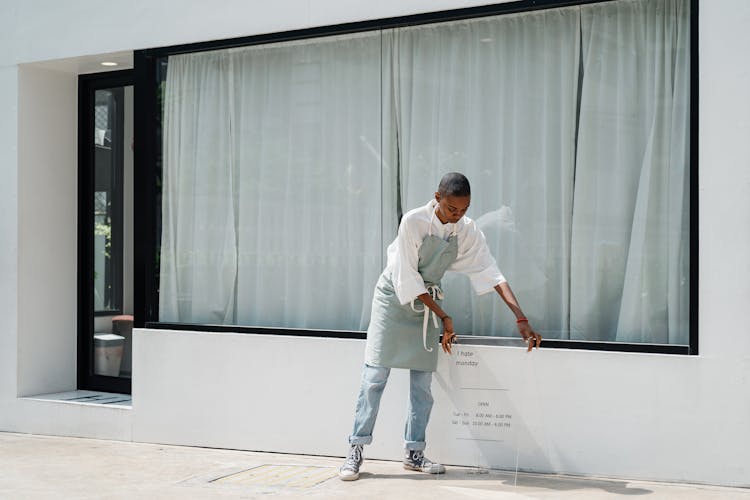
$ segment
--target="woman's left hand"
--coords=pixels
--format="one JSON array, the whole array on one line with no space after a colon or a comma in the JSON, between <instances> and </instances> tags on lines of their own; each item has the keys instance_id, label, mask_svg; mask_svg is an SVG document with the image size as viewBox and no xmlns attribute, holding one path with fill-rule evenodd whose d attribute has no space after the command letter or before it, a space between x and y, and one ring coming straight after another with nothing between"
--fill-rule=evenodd
<instances>
[{"instance_id":1,"label":"woman's left hand","mask_svg":"<svg viewBox=\"0 0 750 500\"><path fill-rule=\"evenodd\" d=\"M446 316L443 320L443 333L441 342L442 348L446 353L451 354L452 343L456 340L456 335L453 330L453 324L451 316Z\"/></svg>"},{"instance_id":2,"label":"woman's left hand","mask_svg":"<svg viewBox=\"0 0 750 500\"><path fill-rule=\"evenodd\" d=\"M534 346L538 349L541 343L542 339L541 335L533 331L533 330L527 321L522 322L518 323L519 332L520 334L528 344L527 352L531 351Z\"/></svg>"}]
</instances>

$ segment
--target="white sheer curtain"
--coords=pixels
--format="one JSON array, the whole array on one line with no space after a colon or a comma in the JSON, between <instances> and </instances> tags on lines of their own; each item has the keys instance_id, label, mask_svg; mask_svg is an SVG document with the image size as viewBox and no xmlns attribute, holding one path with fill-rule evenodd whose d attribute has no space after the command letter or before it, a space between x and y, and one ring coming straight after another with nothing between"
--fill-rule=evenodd
<instances>
[{"instance_id":1,"label":"white sheer curtain","mask_svg":"<svg viewBox=\"0 0 750 500\"><path fill-rule=\"evenodd\" d=\"M372 289L381 268L384 243L381 234L380 157L381 125L380 33L367 34L170 57L165 95L163 201L160 307L160 321L361 330L367 327Z\"/></svg>"},{"instance_id":2,"label":"white sheer curtain","mask_svg":"<svg viewBox=\"0 0 750 500\"><path fill-rule=\"evenodd\" d=\"M472 183L472 204L468 213L484 231L495 259L537 327L558 337L568 318L569 255L575 150L576 112L579 71L579 12L576 7L402 29L392 33L390 58L395 90L390 97L398 131L404 212L431 199L442 174L453 170L465 173ZM445 306L454 319L458 333L481 335L514 335L515 320L500 304L497 294L476 297L465 277L447 275L443 282L447 297Z\"/></svg>"},{"instance_id":3,"label":"white sheer curtain","mask_svg":"<svg viewBox=\"0 0 750 500\"><path fill-rule=\"evenodd\" d=\"M574 203L571 266L571 338L589 340L688 344L689 272L689 2L685 0L628 0L582 7L582 85Z\"/></svg>"},{"instance_id":4,"label":"white sheer curtain","mask_svg":"<svg viewBox=\"0 0 750 500\"><path fill-rule=\"evenodd\" d=\"M689 172L689 8L687 0L627 0L569 8L403 29L391 33L392 103L404 210L424 203L443 173L454 170L466 173L474 186L470 213L484 230L495 257L536 327L548 338L687 344L688 340L689 259ZM458 332L480 335L515 335L515 323L495 296L474 297L465 280L447 276L444 283Z\"/></svg>"},{"instance_id":5,"label":"white sheer curtain","mask_svg":"<svg viewBox=\"0 0 750 500\"><path fill-rule=\"evenodd\" d=\"M536 328L547 338L688 344L689 268L689 0L621 0L611 2L336 37L170 57L165 93L163 203L160 306L161 321L364 330L368 323L372 290L384 262L384 249L395 235L399 214L430 199L441 176L448 171L464 171L473 183L471 215L479 223L498 262ZM495 294L476 297L463 276L446 276L447 307L462 334L515 336L516 323Z\"/></svg>"},{"instance_id":6,"label":"white sheer curtain","mask_svg":"<svg viewBox=\"0 0 750 500\"><path fill-rule=\"evenodd\" d=\"M163 160L162 219L160 290L160 321L219 323L231 322L235 314L235 282L237 265L236 224L234 208L236 165L232 150L233 142L226 123L234 111L231 94L230 59L229 54L197 54L170 58L165 94Z\"/></svg>"}]
</instances>

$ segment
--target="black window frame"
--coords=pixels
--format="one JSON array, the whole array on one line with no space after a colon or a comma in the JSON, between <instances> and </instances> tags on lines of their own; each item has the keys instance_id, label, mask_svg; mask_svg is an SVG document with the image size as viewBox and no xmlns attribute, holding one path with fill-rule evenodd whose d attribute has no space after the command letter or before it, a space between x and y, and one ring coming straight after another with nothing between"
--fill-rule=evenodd
<instances>
[{"instance_id":1,"label":"black window frame","mask_svg":"<svg viewBox=\"0 0 750 500\"><path fill-rule=\"evenodd\" d=\"M605 3L616 0L522 0L513 2L326 26L228 39L139 50L134 52L135 84L135 128L141 132L135 148L135 198L139 201L135 214L135 326L156 329L284 335L315 337L365 339L365 332L317 330L158 322L158 247L159 236L156 232L160 206L158 184L160 165L157 131L160 119L159 112L158 66L160 59L173 55L248 46L411 26L597 3ZM544 339L544 348L552 348L603 351L694 355L698 355L698 121L698 0L690 0L690 170L689 174L690 226L689 345L606 342ZM468 345L508 345L509 338L461 336L459 342Z\"/></svg>"},{"instance_id":2,"label":"black window frame","mask_svg":"<svg viewBox=\"0 0 750 500\"><path fill-rule=\"evenodd\" d=\"M113 256L119 263L115 284L118 297L118 309L96 312L94 304L94 231L95 147L92 133L95 121L95 91L135 85L133 69L79 75L78 84L78 260L77 286L78 296L77 319L77 388L82 389L131 394L131 379L94 374L94 316L113 316L122 314L123 300L123 244L124 234L112 234ZM116 168L114 187L119 190L115 203L119 218L123 221L123 180L122 149L114 152L119 163ZM123 132L123 113L120 114L118 134ZM127 147L124 142L119 146Z\"/></svg>"}]
</instances>

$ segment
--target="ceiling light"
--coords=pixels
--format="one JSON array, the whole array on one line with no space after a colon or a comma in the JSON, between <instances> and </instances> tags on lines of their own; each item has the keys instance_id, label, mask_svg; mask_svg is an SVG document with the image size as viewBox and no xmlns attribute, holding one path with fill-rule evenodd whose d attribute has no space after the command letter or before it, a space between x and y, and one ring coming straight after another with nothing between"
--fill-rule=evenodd
<instances>
[{"instance_id":1,"label":"ceiling light","mask_svg":"<svg viewBox=\"0 0 750 500\"><path fill-rule=\"evenodd\" d=\"M118 63L116 62L106 61L108 62L102 62L101 65L104 66L112 67L114 66L118 66Z\"/></svg>"}]
</instances>

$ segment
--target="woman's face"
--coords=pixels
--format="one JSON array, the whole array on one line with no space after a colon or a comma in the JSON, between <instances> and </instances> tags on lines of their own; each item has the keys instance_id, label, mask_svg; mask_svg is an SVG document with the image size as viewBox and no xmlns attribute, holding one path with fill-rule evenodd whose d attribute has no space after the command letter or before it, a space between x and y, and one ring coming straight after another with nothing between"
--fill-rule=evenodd
<instances>
[{"instance_id":1,"label":"woman's face","mask_svg":"<svg viewBox=\"0 0 750 500\"><path fill-rule=\"evenodd\" d=\"M441 196L439 192L435 192L435 198L438 203L436 214L442 223L456 223L464 216L469 207L471 198L470 196L451 196L449 195Z\"/></svg>"}]
</instances>

